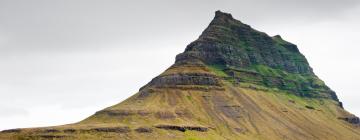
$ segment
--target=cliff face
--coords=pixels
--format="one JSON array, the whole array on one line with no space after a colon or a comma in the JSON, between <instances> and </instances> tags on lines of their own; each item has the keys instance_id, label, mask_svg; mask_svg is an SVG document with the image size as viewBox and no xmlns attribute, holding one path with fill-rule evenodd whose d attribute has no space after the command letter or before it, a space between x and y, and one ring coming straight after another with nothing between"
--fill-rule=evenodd
<instances>
[{"instance_id":1,"label":"cliff face","mask_svg":"<svg viewBox=\"0 0 360 140\"><path fill-rule=\"evenodd\" d=\"M180 63L183 61L191 61L197 59L203 62L207 65L215 68L226 73L224 78L232 80L233 83L249 83L288 91L301 96L327 98L338 100L336 94L329 88L314 74L305 57L299 51L296 45L282 39L279 35L271 37L264 33L253 29L249 26L235 19L229 14L217 10L215 17L198 39L187 46L185 52L180 54L176 58L176 63Z\"/></svg>"},{"instance_id":2,"label":"cliff face","mask_svg":"<svg viewBox=\"0 0 360 140\"><path fill-rule=\"evenodd\" d=\"M254 30L248 25L244 24L237 20L233 19L231 15L217 11L214 19L197 40L188 45L184 53L177 56L177 62L191 57L199 59L209 65L220 65L229 68L241 69L242 68L249 68L255 65L263 65L275 69L279 69L290 73L314 75L313 74L312 70L304 56L299 51L296 45L283 40L280 36L271 37L264 33Z\"/></svg>"},{"instance_id":3,"label":"cliff face","mask_svg":"<svg viewBox=\"0 0 360 140\"><path fill-rule=\"evenodd\" d=\"M297 46L284 40L279 36L271 37L264 33L254 30L249 26L235 19L229 14L217 11L214 18L199 38L187 46L184 52L176 56L176 62L171 67L144 86L134 95L128 99L118 104L97 112L88 118L78 123L60 126L40 128L7 130L0 133L0 138L7 139L190 139L212 139L217 140L228 139L286 139L295 140L314 139L335 140L339 139L354 140L360 140L359 118L345 111L338 100L336 94L319 79L313 72L306 59L299 51Z\"/></svg>"}]
</instances>

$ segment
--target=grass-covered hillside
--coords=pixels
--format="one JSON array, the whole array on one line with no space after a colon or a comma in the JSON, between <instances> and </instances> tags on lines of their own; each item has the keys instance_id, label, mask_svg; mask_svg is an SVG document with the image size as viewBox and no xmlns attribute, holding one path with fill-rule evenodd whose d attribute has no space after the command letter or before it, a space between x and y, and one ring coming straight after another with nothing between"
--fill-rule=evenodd
<instances>
[{"instance_id":1,"label":"grass-covered hillside","mask_svg":"<svg viewBox=\"0 0 360 140\"><path fill-rule=\"evenodd\" d=\"M296 46L282 39L278 36L270 37L264 33L257 31L235 19L229 14L218 11L214 19L199 38L188 46L185 51L177 56L175 64L141 88L138 93L120 103L96 112L91 116L77 123L58 126L4 130L0 134L0 140L14 139L25 140L51 139L72 140L116 140L120 139L129 140L277 140L360 140L360 123L359 118L344 110L335 93L320 79L314 74L306 59L299 51Z\"/></svg>"}]
</instances>

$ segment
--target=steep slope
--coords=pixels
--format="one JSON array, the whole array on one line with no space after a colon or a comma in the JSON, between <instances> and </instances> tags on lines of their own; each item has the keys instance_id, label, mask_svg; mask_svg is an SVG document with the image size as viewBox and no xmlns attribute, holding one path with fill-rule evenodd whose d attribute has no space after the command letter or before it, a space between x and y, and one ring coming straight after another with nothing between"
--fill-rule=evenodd
<instances>
[{"instance_id":1,"label":"steep slope","mask_svg":"<svg viewBox=\"0 0 360 140\"><path fill-rule=\"evenodd\" d=\"M88 118L78 123L51 127L24 129L14 129L1 132L0 139L186 139L190 140L201 139L227 140L231 139L250 140L262 139L319 140L360 140L360 119L344 110L335 93L320 80L313 72L306 59L299 51L295 45L284 40L279 36L271 37L264 33L257 31L235 19L229 14L217 11L215 17L207 28L197 40L188 45L183 53L177 55L175 64L140 89L138 93L118 104L97 112Z\"/></svg>"}]
</instances>

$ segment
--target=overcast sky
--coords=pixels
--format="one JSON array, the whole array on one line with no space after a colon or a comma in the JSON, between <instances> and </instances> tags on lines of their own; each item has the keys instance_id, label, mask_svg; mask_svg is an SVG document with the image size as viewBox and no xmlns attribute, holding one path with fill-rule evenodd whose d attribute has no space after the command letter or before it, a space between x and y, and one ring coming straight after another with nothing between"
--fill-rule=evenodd
<instances>
[{"instance_id":1,"label":"overcast sky","mask_svg":"<svg viewBox=\"0 0 360 140\"><path fill-rule=\"evenodd\" d=\"M77 122L108 106L118 103L137 92L139 88L173 64L176 54L181 53L190 42L196 39L207 26L213 17L216 10L220 10L231 13L234 17L250 25L256 29L274 35L280 34L283 38L298 45L299 49L307 58L317 75L327 83L337 94L347 110L360 116L360 71L360 45L359 41L360 33L360 1L354 0L225 0L150 0L96 0L0 0L0 130L10 128L44 126Z\"/></svg>"}]
</instances>

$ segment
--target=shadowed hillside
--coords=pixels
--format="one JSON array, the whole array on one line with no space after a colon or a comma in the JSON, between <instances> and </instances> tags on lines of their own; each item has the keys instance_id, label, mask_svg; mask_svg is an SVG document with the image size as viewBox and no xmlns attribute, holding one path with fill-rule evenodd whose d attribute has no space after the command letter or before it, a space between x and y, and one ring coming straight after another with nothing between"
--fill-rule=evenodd
<instances>
[{"instance_id":1,"label":"shadowed hillside","mask_svg":"<svg viewBox=\"0 0 360 140\"><path fill-rule=\"evenodd\" d=\"M153 79L139 90L135 95L120 103L97 112L86 119L77 123L59 126L5 130L0 133L0 139L130 139L150 139L209 140L292 140L360 140L360 119L344 110L335 93L320 79L314 74L306 59L299 51L296 45L282 39L279 35L272 37L262 32L253 29L249 26L233 18L230 14L217 11L214 18L198 39L188 45L183 53L177 55L175 63L163 73Z\"/></svg>"}]
</instances>

